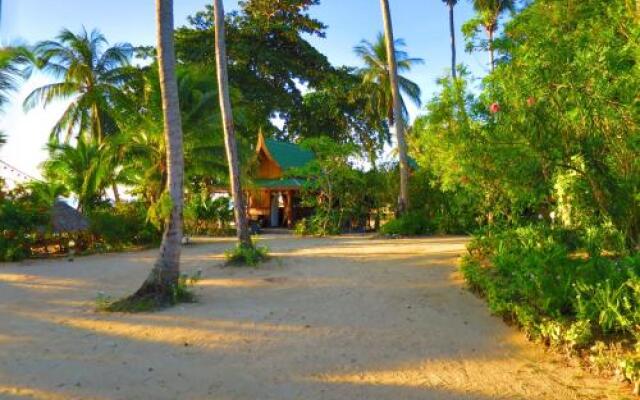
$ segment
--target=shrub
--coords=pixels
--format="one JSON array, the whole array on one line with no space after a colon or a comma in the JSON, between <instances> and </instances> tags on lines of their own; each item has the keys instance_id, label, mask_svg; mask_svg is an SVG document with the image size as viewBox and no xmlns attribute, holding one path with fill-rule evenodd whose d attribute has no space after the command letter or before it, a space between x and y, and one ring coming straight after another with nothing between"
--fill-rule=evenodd
<instances>
[{"instance_id":1,"label":"shrub","mask_svg":"<svg viewBox=\"0 0 640 400\"><path fill-rule=\"evenodd\" d=\"M114 207L107 206L94 211L88 215L91 233L100 240L102 244L108 249L120 249L132 245L136 246L154 244L158 243L160 239L160 232L157 228L147 221L146 208L143 203L137 202L119 204Z\"/></svg>"},{"instance_id":2,"label":"shrub","mask_svg":"<svg viewBox=\"0 0 640 400\"><path fill-rule=\"evenodd\" d=\"M9 199L0 197L0 261L18 261L31 256L31 248L35 241L36 232L46 230L49 220L46 211L32 202L27 198L21 198Z\"/></svg>"},{"instance_id":3,"label":"shrub","mask_svg":"<svg viewBox=\"0 0 640 400\"><path fill-rule=\"evenodd\" d=\"M408 212L400 217L390 220L381 227L381 233L387 235L415 235L428 234L433 232L433 227L431 223L423 213L415 212Z\"/></svg>"},{"instance_id":4,"label":"shrub","mask_svg":"<svg viewBox=\"0 0 640 400\"><path fill-rule=\"evenodd\" d=\"M298 221L294 229L295 234L303 236L309 235L316 236L321 236L338 235L341 231L341 227L340 225L341 219L338 213L332 211L326 212L319 210L316 213L309 217Z\"/></svg>"},{"instance_id":5,"label":"shrub","mask_svg":"<svg viewBox=\"0 0 640 400\"><path fill-rule=\"evenodd\" d=\"M471 288L485 297L492 312L516 323L532 338L540 340L550 345L561 346L571 350L588 348L596 338L625 339L635 341L636 327L640 325L640 253L624 257L603 257L599 250L587 258L570 250L576 245L574 235L542 225L506 229L486 229L474 237L469 246L469 254L463 258L462 271ZM583 250L589 246L589 238L583 235L579 241Z\"/></svg>"},{"instance_id":6,"label":"shrub","mask_svg":"<svg viewBox=\"0 0 640 400\"><path fill-rule=\"evenodd\" d=\"M244 265L249 266L255 266L268 259L268 248L264 246L258 246L254 243L250 246L239 244L232 249L225 251L225 256L228 265L235 265L240 266Z\"/></svg>"},{"instance_id":7,"label":"shrub","mask_svg":"<svg viewBox=\"0 0 640 400\"><path fill-rule=\"evenodd\" d=\"M213 200L208 194L204 193L191 196L185 204L184 215L184 227L186 233L199 235L203 234L213 236L231 236L236 231L229 226L233 219L233 210L228 197L220 197Z\"/></svg>"}]
</instances>

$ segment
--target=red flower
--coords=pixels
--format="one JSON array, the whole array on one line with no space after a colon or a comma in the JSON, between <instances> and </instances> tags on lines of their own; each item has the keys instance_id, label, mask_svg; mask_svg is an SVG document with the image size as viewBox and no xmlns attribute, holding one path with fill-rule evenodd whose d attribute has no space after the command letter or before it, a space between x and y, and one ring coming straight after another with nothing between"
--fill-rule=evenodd
<instances>
[{"instance_id":1,"label":"red flower","mask_svg":"<svg viewBox=\"0 0 640 400\"><path fill-rule=\"evenodd\" d=\"M496 113L500 112L501 109L499 103L495 102L490 105L489 110L492 114L496 114Z\"/></svg>"}]
</instances>

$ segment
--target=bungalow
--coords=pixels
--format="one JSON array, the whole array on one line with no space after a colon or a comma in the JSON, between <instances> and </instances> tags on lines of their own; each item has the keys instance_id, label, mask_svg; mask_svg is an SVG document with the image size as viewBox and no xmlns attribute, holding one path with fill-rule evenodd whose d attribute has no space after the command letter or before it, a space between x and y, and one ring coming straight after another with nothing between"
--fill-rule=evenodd
<instances>
[{"instance_id":1,"label":"bungalow","mask_svg":"<svg viewBox=\"0 0 640 400\"><path fill-rule=\"evenodd\" d=\"M256 222L265 227L292 227L296 221L310 214L311 210L302 206L300 199L300 191L304 184L304 179L291 175L291 171L304 166L315 158L313 153L293 143L267 139L260 132L256 149L256 165L252 184L247 189L247 211L250 220Z\"/></svg>"}]
</instances>

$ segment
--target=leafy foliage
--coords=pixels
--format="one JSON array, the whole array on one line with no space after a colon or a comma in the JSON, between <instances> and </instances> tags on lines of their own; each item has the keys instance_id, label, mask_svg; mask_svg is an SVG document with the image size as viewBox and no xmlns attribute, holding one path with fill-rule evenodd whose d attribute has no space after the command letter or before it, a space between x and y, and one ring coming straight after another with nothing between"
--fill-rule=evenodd
<instances>
[{"instance_id":1,"label":"leafy foliage","mask_svg":"<svg viewBox=\"0 0 640 400\"><path fill-rule=\"evenodd\" d=\"M367 191L358 189L364 189L364 177L362 173L353 168L349 159L355 152L355 146L348 144L339 144L326 137L306 139L301 145L315 153L315 158L304 167L290 171L291 175L304 178L305 182L302 192L302 205L314 209L314 215L302 221L297 229L298 233L318 235L322 236L340 233L343 227L361 224L365 212L362 208Z\"/></svg>"},{"instance_id":2,"label":"leafy foliage","mask_svg":"<svg viewBox=\"0 0 640 400\"><path fill-rule=\"evenodd\" d=\"M247 246L240 243L238 244L232 249L225 251L225 256L228 265L241 266L256 266L262 262L266 261L268 258L268 248L264 246L258 246L253 242L251 246Z\"/></svg>"},{"instance_id":3,"label":"leafy foliage","mask_svg":"<svg viewBox=\"0 0 640 400\"><path fill-rule=\"evenodd\" d=\"M228 197L219 197L215 199L211 197L206 192L194 195L188 200L185 206L184 216L185 220L185 232L195 234L220 235L226 235L234 231L230 228L230 224L233 220L233 210Z\"/></svg>"},{"instance_id":4,"label":"leafy foliage","mask_svg":"<svg viewBox=\"0 0 640 400\"><path fill-rule=\"evenodd\" d=\"M420 235L432 233L433 229L431 222L424 214L413 211L414 212L408 212L397 218L390 220L381 227L380 232L386 235Z\"/></svg>"},{"instance_id":5,"label":"leafy foliage","mask_svg":"<svg viewBox=\"0 0 640 400\"><path fill-rule=\"evenodd\" d=\"M160 240L160 230L149 222L145 205L141 202L120 203L113 207L109 206L104 206L94 210L88 215L91 232L97 239L93 247L103 250L116 250L132 246L144 246L152 244L158 244Z\"/></svg>"},{"instance_id":6,"label":"leafy foliage","mask_svg":"<svg viewBox=\"0 0 640 400\"><path fill-rule=\"evenodd\" d=\"M77 34L64 28L54 40L42 41L35 46L34 51L37 66L52 77L62 80L38 88L31 92L24 101L24 109L31 109L38 105L47 106L56 100L72 100L51 132L51 139L59 140L62 134L67 142L73 137L74 133L84 135L84 141L94 140L101 144L106 136L115 132L117 128L115 123L117 106L130 105L130 94L127 90L127 85L135 74L137 69L130 67L130 59L133 53L133 47L129 44L117 44L106 49L104 48L108 43L105 37L96 30L89 33L84 29Z\"/></svg>"},{"instance_id":7,"label":"leafy foliage","mask_svg":"<svg viewBox=\"0 0 640 400\"><path fill-rule=\"evenodd\" d=\"M10 99L8 97L10 93L16 91L22 80L31 74L32 54L24 47L5 47L0 49L0 111Z\"/></svg>"}]
</instances>

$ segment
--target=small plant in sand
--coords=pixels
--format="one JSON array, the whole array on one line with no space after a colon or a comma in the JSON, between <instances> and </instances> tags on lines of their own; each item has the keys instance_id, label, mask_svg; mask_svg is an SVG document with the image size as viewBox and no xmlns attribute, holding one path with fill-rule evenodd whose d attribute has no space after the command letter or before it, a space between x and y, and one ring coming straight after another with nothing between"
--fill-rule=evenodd
<instances>
[{"instance_id":1,"label":"small plant in sand","mask_svg":"<svg viewBox=\"0 0 640 400\"><path fill-rule=\"evenodd\" d=\"M268 259L268 248L264 246L257 246L254 240L250 246L239 244L233 248L225 251L225 257L227 261L227 265L240 266L255 266Z\"/></svg>"},{"instance_id":2,"label":"small plant in sand","mask_svg":"<svg viewBox=\"0 0 640 400\"><path fill-rule=\"evenodd\" d=\"M135 298L129 297L115 301L109 296L100 291L96 298L96 307L97 311L135 313L152 311L160 308L172 306L181 303L192 303L196 302L196 296L191 289L201 278L203 271L199 269L195 274L191 275L185 274L181 274L177 284L172 287L170 298L161 303L151 297Z\"/></svg>"}]
</instances>

